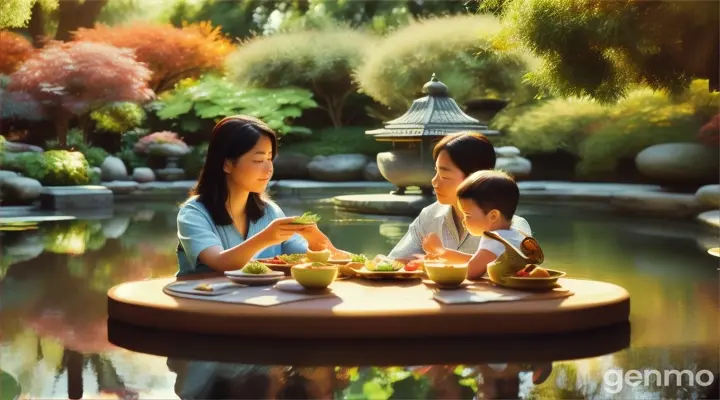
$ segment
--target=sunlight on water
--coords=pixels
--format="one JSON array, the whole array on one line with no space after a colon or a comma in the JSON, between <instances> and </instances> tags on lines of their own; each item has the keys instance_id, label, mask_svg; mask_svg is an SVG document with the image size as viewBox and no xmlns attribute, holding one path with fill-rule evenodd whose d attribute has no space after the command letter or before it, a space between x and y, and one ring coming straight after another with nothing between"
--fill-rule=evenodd
<instances>
[{"instance_id":1,"label":"sunlight on water","mask_svg":"<svg viewBox=\"0 0 720 400\"><path fill-rule=\"evenodd\" d=\"M513 393L522 398L612 398L603 387L603 376L609 369L708 369L718 374L718 306L717 261L707 250L718 246L718 237L692 223L624 218L546 206L522 206L517 213L527 218L545 252L547 265L567 272L569 277L608 281L625 287L631 294L632 348L597 357L570 361L556 360L546 372L542 363L494 365L495 370L486 365L301 369L293 375L314 382L314 393L335 393L346 398L387 398L391 393L400 398L438 397L442 394L467 398ZM125 281L172 276L176 271L175 248L177 243L174 206L148 203L116 211L112 219L43 221L33 230L2 230L0 262L0 371L9 388L19 384L22 398L65 398L81 389L83 398L116 398L137 395L141 398L178 398L178 390L197 391L212 378L237 376L244 367L234 364L187 362L149 355L118 348L107 341L106 290ZM339 248L368 255L386 254L407 230L411 218L367 216L339 212L324 202L278 200L288 216L310 210L323 216L320 226ZM691 397L701 388L623 387L622 397L647 398L673 397L679 391ZM261 373L270 378L265 389L268 394L286 384L287 368L271 365ZM535 385L533 373L550 374Z\"/></svg>"}]
</instances>

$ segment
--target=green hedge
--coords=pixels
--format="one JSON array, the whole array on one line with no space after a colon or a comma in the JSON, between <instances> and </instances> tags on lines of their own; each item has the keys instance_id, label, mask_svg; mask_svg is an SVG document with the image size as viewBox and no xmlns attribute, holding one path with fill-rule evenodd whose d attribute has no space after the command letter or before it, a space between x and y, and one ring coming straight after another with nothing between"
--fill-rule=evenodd
<instances>
[{"instance_id":1,"label":"green hedge","mask_svg":"<svg viewBox=\"0 0 720 400\"><path fill-rule=\"evenodd\" d=\"M378 142L370 136L365 135L365 131L371 128L363 127L346 127L342 128L329 128L317 131L303 141L283 138L280 143L280 152L287 151L292 151L312 156L357 153L371 155L375 155L379 152L387 151L392 148L391 144Z\"/></svg>"},{"instance_id":2,"label":"green hedge","mask_svg":"<svg viewBox=\"0 0 720 400\"><path fill-rule=\"evenodd\" d=\"M367 49L372 48L376 40L372 35L356 30L338 27L329 29L284 33L267 36L258 37L241 45L236 53L229 57L228 65L229 75L243 87L275 88L298 87L312 91L318 103L328 114L334 126L341 126L345 120L344 114L347 98L357 93L357 87L352 77L353 72L361 63Z\"/></svg>"},{"instance_id":3,"label":"green hedge","mask_svg":"<svg viewBox=\"0 0 720 400\"><path fill-rule=\"evenodd\" d=\"M61 150L52 150L41 153L22 153L7 160L3 167L21 173L25 176L37 180L44 186L62 186L85 185L90 183L90 166L82 153L78 152L72 152Z\"/></svg>"},{"instance_id":4,"label":"green hedge","mask_svg":"<svg viewBox=\"0 0 720 400\"><path fill-rule=\"evenodd\" d=\"M670 142L694 142L699 130L720 107L720 94L707 92L707 81L698 80L693 82L690 89L680 96L673 99L665 93L644 88L631 90L627 97L611 105L603 105L590 99L554 99L520 107L511 107L498 114L490 125L506 134L496 144L517 146L524 154L553 153L559 150L564 150L578 156L580 161L576 169L579 175L588 178L612 175L616 171L620 161L633 158L642 150L652 145Z\"/></svg>"},{"instance_id":5,"label":"green hedge","mask_svg":"<svg viewBox=\"0 0 720 400\"><path fill-rule=\"evenodd\" d=\"M530 60L519 54L504 49L497 39L501 29L500 21L491 16L456 16L424 20L399 29L390 35L368 53L365 61L357 71L356 76L362 91L381 103L398 112L404 112L414 99L421 95L421 89L434 73L448 87L453 98L460 104L469 99L482 97L501 98L527 97L522 92L526 89L521 82Z\"/></svg>"}]
</instances>

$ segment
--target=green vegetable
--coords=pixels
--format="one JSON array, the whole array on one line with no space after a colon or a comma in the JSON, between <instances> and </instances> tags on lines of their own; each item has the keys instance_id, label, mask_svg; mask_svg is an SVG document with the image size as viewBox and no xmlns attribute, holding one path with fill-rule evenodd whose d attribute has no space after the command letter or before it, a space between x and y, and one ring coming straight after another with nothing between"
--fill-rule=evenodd
<instances>
[{"instance_id":1,"label":"green vegetable","mask_svg":"<svg viewBox=\"0 0 720 400\"><path fill-rule=\"evenodd\" d=\"M367 261L367 257L361 254L352 254L351 257L351 262L364 263Z\"/></svg>"},{"instance_id":2,"label":"green vegetable","mask_svg":"<svg viewBox=\"0 0 720 400\"><path fill-rule=\"evenodd\" d=\"M295 224L314 224L318 222L321 218L321 217L316 214L309 212L305 212L300 216L294 219L292 223Z\"/></svg>"},{"instance_id":3,"label":"green vegetable","mask_svg":"<svg viewBox=\"0 0 720 400\"><path fill-rule=\"evenodd\" d=\"M285 254L283 255L279 255L278 258L283 261L289 264L302 263L305 257L305 254Z\"/></svg>"},{"instance_id":4,"label":"green vegetable","mask_svg":"<svg viewBox=\"0 0 720 400\"><path fill-rule=\"evenodd\" d=\"M241 272L248 274L265 274L273 271L262 263L256 261L252 261L242 268Z\"/></svg>"}]
</instances>

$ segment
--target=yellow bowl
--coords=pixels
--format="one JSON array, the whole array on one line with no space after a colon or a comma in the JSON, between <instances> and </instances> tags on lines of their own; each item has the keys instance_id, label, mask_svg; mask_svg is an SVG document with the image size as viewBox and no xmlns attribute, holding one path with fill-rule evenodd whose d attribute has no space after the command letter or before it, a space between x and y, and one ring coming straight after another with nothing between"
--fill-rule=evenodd
<instances>
[{"instance_id":1,"label":"yellow bowl","mask_svg":"<svg viewBox=\"0 0 720 400\"><path fill-rule=\"evenodd\" d=\"M441 286L452 287L457 287L467 278L468 270L467 264L457 264L439 263L426 261L424 267L429 279Z\"/></svg>"},{"instance_id":2,"label":"yellow bowl","mask_svg":"<svg viewBox=\"0 0 720 400\"><path fill-rule=\"evenodd\" d=\"M304 264L294 265L291 269L291 275L298 283L307 289L322 289L326 288L337 278L339 270L338 266L327 265L321 266L313 266L312 263L306 263Z\"/></svg>"}]
</instances>

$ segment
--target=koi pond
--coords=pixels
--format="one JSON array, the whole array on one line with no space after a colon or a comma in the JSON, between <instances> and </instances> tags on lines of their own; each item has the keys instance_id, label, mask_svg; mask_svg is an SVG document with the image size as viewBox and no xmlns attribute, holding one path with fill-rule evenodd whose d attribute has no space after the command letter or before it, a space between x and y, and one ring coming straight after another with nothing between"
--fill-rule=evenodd
<instances>
[{"instance_id":1,"label":"koi pond","mask_svg":"<svg viewBox=\"0 0 720 400\"><path fill-rule=\"evenodd\" d=\"M481 347L473 364L471 347L467 364L371 365L286 365L240 364L217 358L217 351L188 358L168 357L129 350L109 342L106 291L115 285L127 281L175 275L176 202L118 203L111 218L59 220L4 229L0 234L0 398L158 398L264 398L397 399L433 398L472 399L507 398L717 398L720 359L718 261L706 251L718 245L718 235L691 222L622 217L599 210L522 203L517 212L528 220L545 253L547 265L567 272L568 277L606 281L625 287L631 294L631 320L626 345L601 351L595 356L567 359L562 342L537 341L529 346L556 346L547 350L550 359L520 361L516 352L503 361L503 349L497 350L489 363ZM275 199L289 216L312 210L323 217L319 224L338 248L367 255L386 254L407 230L411 218L352 214L339 211L325 200ZM632 370L659 371L658 377L637 385L627 384L622 375ZM603 349L602 336L592 335L574 346ZM674 374L668 380L665 371L686 371L679 382ZM234 352L242 352L247 343L237 343ZM419 362L426 348L417 347Z\"/></svg>"}]
</instances>

